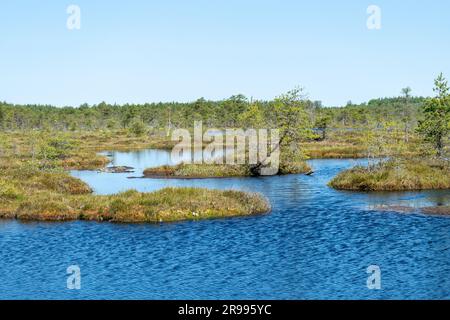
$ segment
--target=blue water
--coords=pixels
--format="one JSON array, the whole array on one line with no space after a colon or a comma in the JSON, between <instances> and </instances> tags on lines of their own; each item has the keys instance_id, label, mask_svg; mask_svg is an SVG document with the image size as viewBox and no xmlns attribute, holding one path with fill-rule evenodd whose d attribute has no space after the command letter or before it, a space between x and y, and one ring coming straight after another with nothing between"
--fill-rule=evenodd
<instances>
[{"instance_id":1,"label":"blue water","mask_svg":"<svg viewBox=\"0 0 450 320\"><path fill-rule=\"evenodd\" d=\"M450 203L450 191L387 193L356 193L335 191L326 186L327 182L340 171L361 162L352 160L315 160L310 162L317 172L312 176L295 175L278 177L227 179L179 180L128 179L129 176L140 176L143 168L171 162L166 151L148 151L126 153L114 152L112 156L114 165L129 165L137 168L135 173L117 174L82 171L72 174L89 183L98 194L107 194L134 188L141 191L150 191L169 186L194 186L221 189L235 189L262 192L270 201L274 209L269 215L195 222L185 222L157 225L84 222L50 223L25 223L14 221L0 221L0 299L297 299L450 299L450 218L370 210L377 204L388 204L422 206ZM68 265L78 265L81 270L81 290L67 290L66 285ZM378 265L381 269L381 290L369 290L366 285L368 275L365 271L369 265Z\"/></svg>"}]
</instances>

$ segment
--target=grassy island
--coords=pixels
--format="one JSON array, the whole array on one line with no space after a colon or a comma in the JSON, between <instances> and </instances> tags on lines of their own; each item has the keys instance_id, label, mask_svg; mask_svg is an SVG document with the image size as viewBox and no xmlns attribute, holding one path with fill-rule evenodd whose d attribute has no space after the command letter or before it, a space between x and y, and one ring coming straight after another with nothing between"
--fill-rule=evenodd
<instances>
[{"instance_id":1,"label":"grassy island","mask_svg":"<svg viewBox=\"0 0 450 320\"><path fill-rule=\"evenodd\" d=\"M162 166L154 168L149 168L144 171L144 177L151 178L178 178L183 179L206 178L216 178L239 177L248 177L252 176L249 166L243 165L206 164L180 164L175 166ZM281 167L278 174L282 175L285 174L298 174L310 172L311 170L310 166L305 162L300 162Z\"/></svg>"},{"instance_id":2,"label":"grassy island","mask_svg":"<svg viewBox=\"0 0 450 320\"><path fill-rule=\"evenodd\" d=\"M359 166L342 172L335 177L329 184L333 188L342 190L365 191L393 191L416 190L445 189L450 189L450 166L449 161L433 159L423 159L419 160L392 160L381 162L375 165L367 167L363 167Z\"/></svg>"},{"instance_id":3,"label":"grassy island","mask_svg":"<svg viewBox=\"0 0 450 320\"><path fill-rule=\"evenodd\" d=\"M15 189L8 189L6 194L3 190L1 196L4 200L8 196L8 201L2 201L0 208L0 218L39 221L63 221L78 220L138 223L152 223L207 219L254 215L267 213L271 210L269 203L261 195L237 191L223 191L194 188L168 188L150 193L142 193L132 190L109 196L97 196L89 194L77 196L50 192L44 192L25 197L15 193Z\"/></svg>"}]
</instances>

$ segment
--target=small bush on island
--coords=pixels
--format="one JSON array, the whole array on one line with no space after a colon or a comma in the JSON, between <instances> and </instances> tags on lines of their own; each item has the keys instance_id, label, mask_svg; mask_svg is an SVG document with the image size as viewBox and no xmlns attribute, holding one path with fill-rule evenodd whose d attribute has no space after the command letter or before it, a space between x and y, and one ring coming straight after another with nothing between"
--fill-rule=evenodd
<instances>
[{"instance_id":1,"label":"small bush on island","mask_svg":"<svg viewBox=\"0 0 450 320\"><path fill-rule=\"evenodd\" d=\"M334 179L330 181L329 185L335 189L359 191L392 191L415 190L444 189L450 189L450 165L448 161L437 159L419 159L417 160L393 160L383 161L377 164L367 167L358 166L340 173Z\"/></svg>"}]
</instances>

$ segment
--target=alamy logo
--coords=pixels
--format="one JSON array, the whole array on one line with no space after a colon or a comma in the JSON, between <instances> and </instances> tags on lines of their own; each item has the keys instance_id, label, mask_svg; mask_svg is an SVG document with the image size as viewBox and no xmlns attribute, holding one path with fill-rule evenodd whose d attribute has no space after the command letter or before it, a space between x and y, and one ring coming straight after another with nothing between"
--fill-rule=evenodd
<instances>
[{"instance_id":1,"label":"alamy logo","mask_svg":"<svg viewBox=\"0 0 450 320\"><path fill-rule=\"evenodd\" d=\"M81 271L79 266L77 265L72 265L67 268L67 274L69 275L67 279L67 289L72 290L80 290L81 288Z\"/></svg>"},{"instance_id":2,"label":"alamy logo","mask_svg":"<svg viewBox=\"0 0 450 320\"><path fill-rule=\"evenodd\" d=\"M367 288L371 290L380 290L381 288L381 270L379 266L375 265L372 265L367 268L367 272L369 276L367 280Z\"/></svg>"},{"instance_id":3,"label":"alamy logo","mask_svg":"<svg viewBox=\"0 0 450 320\"><path fill-rule=\"evenodd\" d=\"M368 29L371 30L380 30L381 28L381 9L379 6L375 5L370 5L367 9L367 13L369 16L366 24Z\"/></svg>"},{"instance_id":4,"label":"alamy logo","mask_svg":"<svg viewBox=\"0 0 450 320\"><path fill-rule=\"evenodd\" d=\"M177 129L172 132L172 141L180 141L172 150L171 157L172 163L200 164L204 163L209 164L225 164L229 165L244 164L260 166L260 175L275 175L279 172L280 146L279 129L246 129L225 129L225 134L222 130L210 129L204 132L201 120L194 123L194 137L192 138L190 130L184 129ZM270 144L269 141L269 132L270 134Z\"/></svg>"},{"instance_id":5,"label":"alamy logo","mask_svg":"<svg viewBox=\"0 0 450 320\"><path fill-rule=\"evenodd\" d=\"M66 10L66 12L69 16L66 23L67 29L72 30L80 30L81 28L81 10L79 6L77 5L69 5Z\"/></svg>"}]
</instances>

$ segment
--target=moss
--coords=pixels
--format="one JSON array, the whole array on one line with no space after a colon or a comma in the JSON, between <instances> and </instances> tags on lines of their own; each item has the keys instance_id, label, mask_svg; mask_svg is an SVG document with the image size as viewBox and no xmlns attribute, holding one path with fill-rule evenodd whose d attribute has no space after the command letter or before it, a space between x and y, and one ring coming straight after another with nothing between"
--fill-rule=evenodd
<instances>
[{"instance_id":1,"label":"moss","mask_svg":"<svg viewBox=\"0 0 450 320\"><path fill-rule=\"evenodd\" d=\"M450 189L450 164L442 160L393 160L382 162L375 166L370 168L359 166L343 172L337 175L334 179L330 181L329 185L336 189L362 191L391 191L414 190L445 189Z\"/></svg>"}]
</instances>

